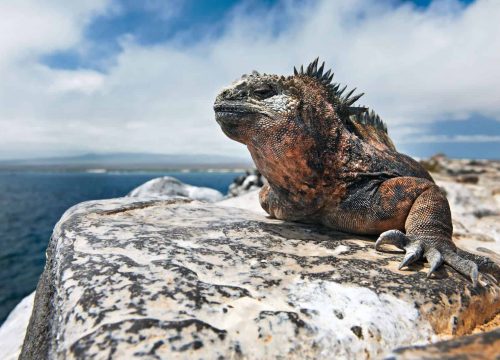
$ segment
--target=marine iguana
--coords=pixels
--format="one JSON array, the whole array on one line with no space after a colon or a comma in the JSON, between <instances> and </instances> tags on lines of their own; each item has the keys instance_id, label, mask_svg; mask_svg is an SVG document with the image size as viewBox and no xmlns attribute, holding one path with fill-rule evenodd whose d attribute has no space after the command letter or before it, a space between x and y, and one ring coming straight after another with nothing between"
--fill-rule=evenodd
<instances>
[{"instance_id":1,"label":"marine iguana","mask_svg":"<svg viewBox=\"0 0 500 360\"><path fill-rule=\"evenodd\" d=\"M425 257L430 264L429 277L443 262L470 278L475 286L478 281L478 271L490 274L500 280L500 267L489 259L457 249L452 240L452 224L450 208L446 197L427 171L415 160L398 152L388 135L386 126L374 112L354 104L363 94L354 95L355 88L345 94L347 87L333 82L333 71L324 71L324 62L318 68L318 58L305 68L294 69L294 76L263 75L255 71L222 90L215 100L214 109L217 122L228 137L246 145L257 167L268 182L261 190L259 197L262 206L272 217L289 221L316 223L344 232L368 235L380 235L375 244L376 250L383 251L383 244L392 244L406 252L399 269Z\"/></svg>"}]
</instances>

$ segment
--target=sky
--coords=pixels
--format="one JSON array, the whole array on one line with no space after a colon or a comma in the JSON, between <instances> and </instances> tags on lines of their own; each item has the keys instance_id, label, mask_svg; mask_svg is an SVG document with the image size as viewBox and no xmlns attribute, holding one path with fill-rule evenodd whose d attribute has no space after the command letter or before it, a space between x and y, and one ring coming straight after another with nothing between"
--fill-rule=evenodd
<instances>
[{"instance_id":1,"label":"sky","mask_svg":"<svg viewBox=\"0 0 500 360\"><path fill-rule=\"evenodd\" d=\"M224 137L214 119L212 105L218 90L250 71L291 75L294 65L307 64L317 56L336 72L334 80L358 89L366 94L358 103L372 108L383 118L398 149L413 156L422 157L442 152L454 157L500 158L500 0L461 1L457 0L319 0L305 1L283 0L248 1L222 0L94 0L78 1L56 0L0 0L0 159L77 155L87 153L133 152L172 154L217 154L248 157L245 147Z\"/></svg>"}]
</instances>

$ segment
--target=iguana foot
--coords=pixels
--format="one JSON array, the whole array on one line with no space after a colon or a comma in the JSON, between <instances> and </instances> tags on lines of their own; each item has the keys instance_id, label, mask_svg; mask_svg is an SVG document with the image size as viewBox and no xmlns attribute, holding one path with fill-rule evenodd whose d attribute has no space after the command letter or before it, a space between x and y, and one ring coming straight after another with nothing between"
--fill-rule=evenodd
<instances>
[{"instance_id":1,"label":"iguana foot","mask_svg":"<svg viewBox=\"0 0 500 360\"><path fill-rule=\"evenodd\" d=\"M435 270L444 262L462 274L470 278L474 286L477 286L478 281L479 271L483 273L492 275L497 283L500 279L500 267L493 261L486 257L473 254L467 252L456 248L451 241L444 241L426 236L419 236L407 235L398 230L389 230L380 235L375 244L376 251L383 251L381 246L387 244L393 245L407 252L398 268L400 269L424 257L426 258L430 265L430 269L427 275L429 278Z\"/></svg>"}]
</instances>

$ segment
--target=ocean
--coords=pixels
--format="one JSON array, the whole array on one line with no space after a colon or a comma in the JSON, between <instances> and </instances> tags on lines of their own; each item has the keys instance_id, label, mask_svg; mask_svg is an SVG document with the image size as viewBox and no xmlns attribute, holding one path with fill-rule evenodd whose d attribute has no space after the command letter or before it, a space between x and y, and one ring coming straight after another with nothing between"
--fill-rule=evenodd
<instances>
[{"instance_id":1,"label":"ocean","mask_svg":"<svg viewBox=\"0 0 500 360\"><path fill-rule=\"evenodd\" d=\"M124 196L134 188L153 178L167 175L175 177L187 184L214 188L226 194L229 185L233 179L242 174L238 172L124 172L120 173L36 172L21 171L17 172L0 171L0 325L20 300L34 290L45 263L45 251L54 226L66 209L82 201L111 198Z\"/></svg>"}]
</instances>

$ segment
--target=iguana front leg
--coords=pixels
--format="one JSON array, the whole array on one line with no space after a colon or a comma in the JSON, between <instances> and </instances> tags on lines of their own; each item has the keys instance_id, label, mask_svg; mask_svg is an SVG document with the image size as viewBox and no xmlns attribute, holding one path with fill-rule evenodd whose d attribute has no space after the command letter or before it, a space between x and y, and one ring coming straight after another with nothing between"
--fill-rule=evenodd
<instances>
[{"instance_id":1,"label":"iguana front leg","mask_svg":"<svg viewBox=\"0 0 500 360\"><path fill-rule=\"evenodd\" d=\"M383 232L378 239L375 245L376 249L380 251L383 244L391 244L405 250L406 254L399 268L406 266L423 257L427 259L430 264L429 276L444 262L459 272L470 277L474 285L478 284L478 270L482 272L492 274L496 279L500 279L500 267L488 258L476 255L457 249L452 240L452 227L451 214L448 202L445 196L438 186L429 181L410 177L389 179L380 185L379 191L387 197L400 200L405 207L410 204L404 224L405 234L397 228ZM391 212L396 209L386 208L384 212Z\"/></svg>"},{"instance_id":2,"label":"iguana front leg","mask_svg":"<svg viewBox=\"0 0 500 360\"><path fill-rule=\"evenodd\" d=\"M304 221L309 219L309 222L314 221L314 216L313 215L321 205L318 201L323 197L313 195L303 198L302 201L291 201L289 196L280 195L278 190L273 189L269 184L265 184L261 189L259 195L259 201L262 207L271 217L283 220L292 221Z\"/></svg>"}]
</instances>

